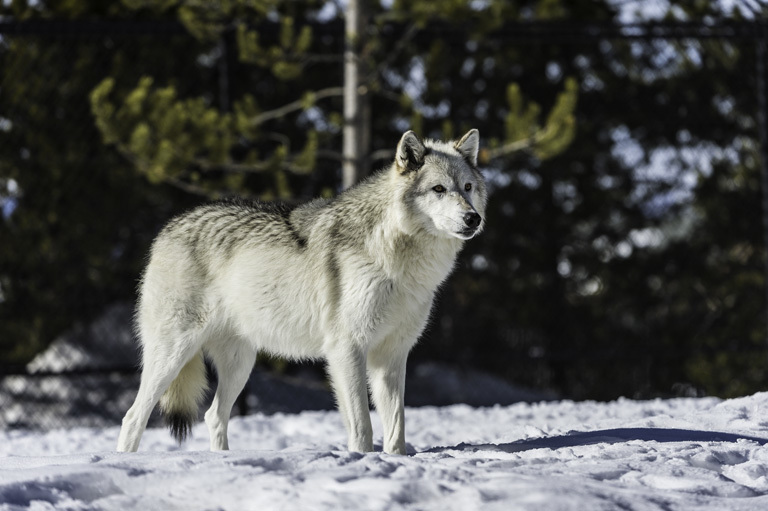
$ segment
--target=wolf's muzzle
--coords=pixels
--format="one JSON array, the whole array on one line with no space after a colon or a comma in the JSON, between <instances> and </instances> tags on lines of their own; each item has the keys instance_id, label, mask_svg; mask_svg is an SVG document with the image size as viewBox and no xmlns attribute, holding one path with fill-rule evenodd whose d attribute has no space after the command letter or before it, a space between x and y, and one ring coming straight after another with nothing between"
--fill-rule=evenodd
<instances>
[{"instance_id":1,"label":"wolf's muzzle","mask_svg":"<svg viewBox=\"0 0 768 511\"><path fill-rule=\"evenodd\" d=\"M473 211L465 214L463 218L464 223L466 227L461 230L460 234L466 239L473 237L478 231L479 226L482 222L482 217L477 213Z\"/></svg>"},{"instance_id":2,"label":"wolf's muzzle","mask_svg":"<svg viewBox=\"0 0 768 511\"><path fill-rule=\"evenodd\" d=\"M473 230L477 229L480 224L482 220L481 216L475 212L470 212L465 214L463 218L464 222L468 229Z\"/></svg>"}]
</instances>

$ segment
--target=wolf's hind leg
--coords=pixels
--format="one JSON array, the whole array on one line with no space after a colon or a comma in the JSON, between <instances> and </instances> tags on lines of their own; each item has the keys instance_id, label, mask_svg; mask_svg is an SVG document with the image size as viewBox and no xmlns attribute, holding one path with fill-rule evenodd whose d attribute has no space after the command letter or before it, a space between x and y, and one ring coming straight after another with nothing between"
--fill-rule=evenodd
<instances>
[{"instance_id":1,"label":"wolf's hind leg","mask_svg":"<svg viewBox=\"0 0 768 511\"><path fill-rule=\"evenodd\" d=\"M123 419L118 441L117 450L121 452L133 452L137 450L143 433L146 428L152 410L183 368L200 349L193 340L172 345L162 346L169 349L158 349L157 344L150 343L145 346L143 356L143 364L140 387L135 400ZM168 339L177 338L169 335Z\"/></svg>"},{"instance_id":2,"label":"wolf's hind leg","mask_svg":"<svg viewBox=\"0 0 768 511\"><path fill-rule=\"evenodd\" d=\"M246 342L239 338L233 338L206 348L206 352L211 359L218 375L218 383L214 398L211 406L205 414L205 421L208 427L210 435L210 447L212 451L219 450L229 450L227 431L230 414L235 401L245 385L253 368L256 357L256 351Z\"/></svg>"}]
</instances>

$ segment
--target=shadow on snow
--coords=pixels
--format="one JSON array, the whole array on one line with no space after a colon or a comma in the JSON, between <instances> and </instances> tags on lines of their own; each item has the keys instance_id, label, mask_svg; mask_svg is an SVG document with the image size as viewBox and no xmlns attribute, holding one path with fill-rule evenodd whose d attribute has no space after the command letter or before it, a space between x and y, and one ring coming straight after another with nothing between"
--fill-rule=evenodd
<instances>
[{"instance_id":1,"label":"shadow on snow","mask_svg":"<svg viewBox=\"0 0 768 511\"><path fill-rule=\"evenodd\" d=\"M447 447L434 447L423 452L432 453L454 450L465 451L498 451L512 453L544 448L553 449L599 444L603 443L612 444L634 441L677 442L736 442L740 440L752 441L762 445L768 444L768 439L731 433L712 431L703 431L668 428L618 428L584 432L572 431L564 435L526 439L504 444L473 444L461 443L455 446Z\"/></svg>"}]
</instances>

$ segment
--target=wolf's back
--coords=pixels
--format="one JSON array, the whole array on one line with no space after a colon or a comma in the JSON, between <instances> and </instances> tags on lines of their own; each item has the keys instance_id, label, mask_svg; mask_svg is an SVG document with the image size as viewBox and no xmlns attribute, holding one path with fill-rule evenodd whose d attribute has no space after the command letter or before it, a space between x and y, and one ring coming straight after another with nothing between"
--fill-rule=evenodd
<instances>
[{"instance_id":1,"label":"wolf's back","mask_svg":"<svg viewBox=\"0 0 768 511\"><path fill-rule=\"evenodd\" d=\"M166 239L182 242L192 249L202 253L211 252L225 255L242 243L263 241L296 243L301 241L290 220L291 213L296 207L282 203L269 203L240 199L228 199L202 205L172 219L163 229L154 244Z\"/></svg>"}]
</instances>

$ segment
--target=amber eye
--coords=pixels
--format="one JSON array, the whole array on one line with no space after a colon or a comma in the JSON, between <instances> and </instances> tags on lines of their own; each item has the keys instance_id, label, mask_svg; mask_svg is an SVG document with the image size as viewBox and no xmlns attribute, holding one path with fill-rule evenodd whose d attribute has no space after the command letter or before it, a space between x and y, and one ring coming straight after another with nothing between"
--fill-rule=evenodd
<instances>
[{"instance_id":1,"label":"amber eye","mask_svg":"<svg viewBox=\"0 0 768 511\"><path fill-rule=\"evenodd\" d=\"M446 189L445 187L441 185L438 185L433 187L433 190L438 193L443 193L447 190Z\"/></svg>"},{"instance_id":2,"label":"amber eye","mask_svg":"<svg viewBox=\"0 0 768 511\"><path fill-rule=\"evenodd\" d=\"M472 185L471 183L467 183L465 186L465 190L468 191L470 191L472 189Z\"/></svg>"}]
</instances>

